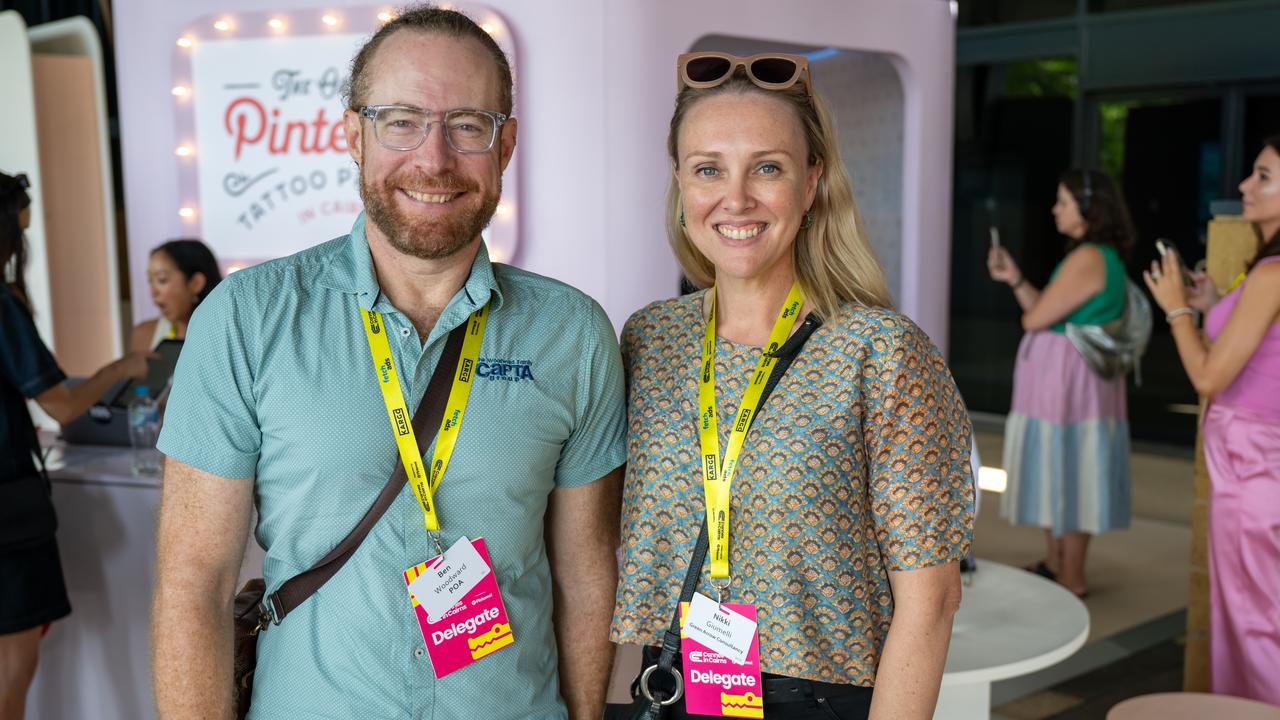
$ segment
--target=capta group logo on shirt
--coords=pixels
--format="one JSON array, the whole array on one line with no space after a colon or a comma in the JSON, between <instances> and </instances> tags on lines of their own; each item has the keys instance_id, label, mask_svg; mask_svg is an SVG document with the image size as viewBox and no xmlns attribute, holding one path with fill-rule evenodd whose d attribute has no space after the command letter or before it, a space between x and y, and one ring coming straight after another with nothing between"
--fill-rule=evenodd
<instances>
[{"instance_id":1,"label":"capta group logo on shirt","mask_svg":"<svg viewBox=\"0 0 1280 720\"><path fill-rule=\"evenodd\" d=\"M480 358L476 366L475 375L480 379L494 381L520 382L536 380L532 371L532 362L528 360L516 360L489 358Z\"/></svg>"}]
</instances>

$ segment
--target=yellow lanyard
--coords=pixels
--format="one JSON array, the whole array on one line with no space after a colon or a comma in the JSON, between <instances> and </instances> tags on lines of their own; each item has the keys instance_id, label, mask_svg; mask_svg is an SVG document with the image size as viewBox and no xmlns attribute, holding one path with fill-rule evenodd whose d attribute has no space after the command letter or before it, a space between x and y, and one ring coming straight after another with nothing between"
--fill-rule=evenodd
<instances>
[{"instance_id":1,"label":"yellow lanyard","mask_svg":"<svg viewBox=\"0 0 1280 720\"><path fill-rule=\"evenodd\" d=\"M1246 278L1247 273L1242 272L1236 277L1226 291L1229 293L1233 291L1243 283Z\"/></svg>"},{"instance_id":2,"label":"yellow lanyard","mask_svg":"<svg viewBox=\"0 0 1280 720\"><path fill-rule=\"evenodd\" d=\"M793 282L788 296L782 307L754 373L744 393L729 437L727 451L720 461L714 368L716 307L715 287L711 289L711 306L705 332L702 353L702 370L699 383L700 441L709 538L709 558L712 578L718 579L729 578L729 526L730 492L747 431L758 409L762 393L775 360L772 354L786 341L804 303L804 296L797 282Z\"/></svg>"},{"instance_id":3,"label":"yellow lanyard","mask_svg":"<svg viewBox=\"0 0 1280 720\"><path fill-rule=\"evenodd\" d=\"M380 313L362 309L361 313L374 365L397 445L407 476L423 512L426 529L434 534L440 528L432 496L449 464L464 415L487 322L487 305L475 311L468 320L469 325L459 356L458 371L453 380L442 422L437 437L430 473L424 471L423 458L419 449Z\"/></svg>"},{"instance_id":4,"label":"yellow lanyard","mask_svg":"<svg viewBox=\"0 0 1280 720\"><path fill-rule=\"evenodd\" d=\"M167 339L177 339L177 335L176 326L170 323L167 335Z\"/></svg>"}]
</instances>

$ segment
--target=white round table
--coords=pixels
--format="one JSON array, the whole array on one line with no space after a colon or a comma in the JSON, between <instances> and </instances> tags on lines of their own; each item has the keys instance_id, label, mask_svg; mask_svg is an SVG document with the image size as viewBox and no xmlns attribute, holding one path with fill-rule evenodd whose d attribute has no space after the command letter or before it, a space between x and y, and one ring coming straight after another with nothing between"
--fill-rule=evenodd
<instances>
[{"instance_id":1,"label":"white round table","mask_svg":"<svg viewBox=\"0 0 1280 720\"><path fill-rule=\"evenodd\" d=\"M979 559L970 584L965 586L961 608L956 615L935 720L987 720L990 716L991 682L1031 673L1057 663L1071 655L1085 643L1090 627L1088 611L1082 602L1066 589L1035 574L995 562Z\"/></svg>"}]
</instances>

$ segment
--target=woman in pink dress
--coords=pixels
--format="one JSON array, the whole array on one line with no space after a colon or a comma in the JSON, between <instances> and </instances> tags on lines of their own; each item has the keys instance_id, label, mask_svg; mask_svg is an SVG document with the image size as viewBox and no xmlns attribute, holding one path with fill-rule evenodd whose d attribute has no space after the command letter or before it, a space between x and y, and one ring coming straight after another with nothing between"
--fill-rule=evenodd
<instances>
[{"instance_id":1,"label":"woman in pink dress","mask_svg":"<svg viewBox=\"0 0 1280 720\"><path fill-rule=\"evenodd\" d=\"M1259 236L1259 249L1244 279L1221 300L1207 278L1198 275L1192 288L1184 287L1179 259L1171 252L1144 273L1146 283L1167 316L1182 364L1198 393L1209 398L1203 426L1204 449L1212 487L1209 530L1211 617L1210 641L1213 691L1280 705L1280 137L1270 137L1255 162L1252 174L1240 184L1244 218L1254 224ZM1207 311L1205 330L1213 346L1207 347L1196 327L1193 307Z\"/></svg>"}]
</instances>

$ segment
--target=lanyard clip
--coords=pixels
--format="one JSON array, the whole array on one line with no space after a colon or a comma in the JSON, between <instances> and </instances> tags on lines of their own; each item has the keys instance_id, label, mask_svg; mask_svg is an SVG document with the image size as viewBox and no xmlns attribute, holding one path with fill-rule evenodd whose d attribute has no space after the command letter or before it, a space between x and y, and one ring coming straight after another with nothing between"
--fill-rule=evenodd
<instances>
[{"instance_id":1,"label":"lanyard clip","mask_svg":"<svg viewBox=\"0 0 1280 720\"><path fill-rule=\"evenodd\" d=\"M722 583L713 583L713 587L716 591L716 601L717 605L723 607L723 600L728 597L728 592L731 582L731 577L727 577Z\"/></svg>"},{"instance_id":2,"label":"lanyard clip","mask_svg":"<svg viewBox=\"0 0 1280 720\"><path fill-rule=\"evenodd\" d=\"M435 531L429 531L429 534L439 555L444 555L445 551L441 542L440 533Z\"/></svg>"}]
</instances>

